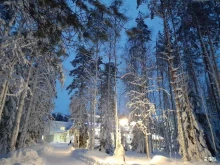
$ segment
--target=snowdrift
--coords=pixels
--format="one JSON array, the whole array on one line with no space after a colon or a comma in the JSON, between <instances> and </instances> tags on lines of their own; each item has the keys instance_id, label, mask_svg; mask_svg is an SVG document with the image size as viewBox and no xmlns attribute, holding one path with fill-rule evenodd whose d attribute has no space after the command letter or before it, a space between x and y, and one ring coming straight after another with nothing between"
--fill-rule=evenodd
<instances>
[{"instance_id":1,"label":"snowdrift","mask_svg":"<svg viewBox=\"0 0 220 165\"><path fill-rule=\"evenodd\" d=\"M169 158L165 156L159 155L157 155L153 156L153 158L149 160L146 158L146 154L141 154L134 152L127 152L126 155L125 160L124 162L123 157L111 156L105 153L97 151L92 150L94 151L83 149L78 149L73 151L73 157L75 157L86 163L88 165L214 165L220 165L219 163L211 163L202 161L200 162L184 162L179 158Z\"/></svg>"},{"instance_id":2,"label":"snowdrift","mask_svg":"<svg viewBox=\"0 0 220 165\"><path fill-rule=\"evenodd\" d=\"M46 152L50 152L51 149L49 145L43 144L37 144L29 148L20 149L15 151L13 151L5 155L0 155L0 165L45 165L44 161L42 157L42 155Z\"/></svg>"}]
</instances>

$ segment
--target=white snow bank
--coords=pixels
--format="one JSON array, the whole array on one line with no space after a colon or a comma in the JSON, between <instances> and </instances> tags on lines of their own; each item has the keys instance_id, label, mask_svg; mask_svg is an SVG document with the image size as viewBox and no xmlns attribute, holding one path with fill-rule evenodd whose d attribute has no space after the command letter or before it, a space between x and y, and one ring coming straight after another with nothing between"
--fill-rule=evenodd
<instances>
[{"instance_id":1,"label":"white snow bank","mask_svg":"<svg viewBox=\"0 0 220 165\"><path fill-rule=\"evenodd\" d=\"M50 147L49 145L41 144L37 144L29 148L25 148L13 151L3 156L0 160L0 165L45 165L43 158L41 157L45 152L49 152L50 151Z\"/></svg>"},{"instance_id":2,"label":"white snow bank","mask_svg":"<svg viewBox=\"0 0 220 165\"><path fill-rule=\"evenodd\" d=\"M168 158L164 156L159 155L155 155L150 161L151 164L172 164L173 162ZM174 163L176 163L175 161Z\"/></svg>"},{"instance_id":3,"label":"white snow bank","mask_svg":"<svg viewBox=\"0 0 220 165\"><path fill-rule=\"evenodd\" d=\"M78 158L79 159L80 159L88 165L127 165L125 164L130 165L213 165L213 163L206 162L200 161L202 162L184 162L180 159L170 158L160 155L157 155L153 156L153 158L149 160L146 158L146 154L139 154L135 152L131 152L127 153L126 152L125 161L124 161L123 157L111 156L105 153L97 151L92 150L94 151L80 149L78 149L73 151L73 156ZM219 163L215 163L215 165L220 165Z\"/></svg>"},{"instance_id":4,"label":"white snow bank","mask_svg":"<svg viewBox=\"0 0 220 165\"><path fill-rule=\"evenodd\" d=\"M11 152L7 154L5 158L2 158L0 161L0 165L15 165L13 164L20 165L45 165L43 159L38 155L37 151L29 148L25 148L27 149L22 149Z\"/></svg>"},{"instance_id":5,"label":"white snow bank","mask_svg":"<svg viewBox=\"0 0 220 165\"><path fill-rule=\"evenodd\" d=\"M143 159L142 157L126 157L124 163L124 160L122 156L111 156L105 153L97 151L86 150L80 149L81 150L76 149L78 150L73 151L73 156L78 158L82 160L84 162L89 165L114 165L131 164L146 164L146 158ZM147 162L149 162L148 160Z\"/></svg>"},{"instance_id":6,"label":"white snow bank","mask_svg":"<svg viewBox=\"0 0 220 165\"><path fill-rule=\"evenodd\" d=\"M53 148L52 147L52 146L45 142L41 142L39 143L38 143L34 145L31 147L30 148L37 151L38 155L41 156L46 153L47 153L51 152Z\"/></svg>"}]
</instances>

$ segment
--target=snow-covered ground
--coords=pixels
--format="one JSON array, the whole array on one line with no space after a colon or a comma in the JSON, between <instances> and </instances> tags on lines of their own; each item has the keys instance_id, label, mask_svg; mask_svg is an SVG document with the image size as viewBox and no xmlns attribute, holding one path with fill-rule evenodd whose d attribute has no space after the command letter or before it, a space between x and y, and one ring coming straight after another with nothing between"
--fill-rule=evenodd
<instances>
[{"instance_id":1,"label":"snow-covered ground","mask_svg":"<svg viewBox=\"0 0 220 165\"><path fill-rule=\"evenodd\" d=\"M52 146L52 150L49 152L44 154L44 158L45 162L46 165L86 165L85 163L78 158L73 156L72 153L73 149L74 151L73 147L67 145L67 143L52 143L51 146Z\"/></svg>"},{"instance_id":2,"label":"snow-covered ground","mask_svg":"<svg viewBox=\"0 0 220 165\"><path fill-rule=\"evenodd\" d=\"M220 165L220 163L199 162L189 163L191 162L184 163L178 156L172 158L168 158L168 156L163 156L159 153L156 153L151 160L147 160L146 155L147 154L141 154L134 152L128 151L130 152L126 152L125 160L124 162L123 157L121 157L111 156L105 153L94 150L94 151L83 149L77 149L75 150L66 144L65 143L61 144L62 143L58 144L53 143L55 144L51 144L53 148L51 152L45 155L46 165L86 165L126 165L124 164L133 165Z\"/></svg>"},{"instance_id":3,"label":"snow-covered ground","mask_svg":"<svg viewBox=\"0 0 220 165\"><path fill-rule=\"evenodd\" d=\"M122 157L111 156L105 153L97 151L93 151L84 149L75 149L72 147L67 145L67 143L53 143L49 145L47 144L38 144L32 147L25 149L18 150L10 153L6 155L0 155L0 165L123 165L127 164L132 165L220 165L220 163L198 162L191 163L189 162L185 163L179 158L169 158L158 153L150 160L147 159L145 154L139 154L135 152L126 152L125 162Z\"/></svg>"},{"instance_id":4,"label":"snow-covered ground","mask_svg":"<svg viewBox=\"0 0 220 165\"><path fill-rule=\"evenodd\" d=\"M37 144L32 147L28 148L22 149L17 150L4 155L0 155L0 165L45 165L45 162L43 158L42 157L44 154L50 152L51 148L50 146L44 143L39 143L41 144Z\"/></svg>"},{"instance_id":5,"label":"snow-covered ground","mask_svg":"<svg viewBox=\"0 0 220 165\"><path fill-rule=\"evenodd\" d=\"M123 157L110 156L110 155L97 151L85 150L81 149L83 150L74 150L73 152L73 156L76 156L85 162L86 164L91 165L220 165L220 163L211 163L202 161L200 162L183 162L180 158L180 157L173 158L169 158L160 154L156 155L155 154L151 160L149 160L146 158L146 154L141 154L134 152L126 152L125 160L124 162Z\"/></svg>"},{"instance_id":6,"label":"snow-covered ground","mask_svg":"<svg viewBox=\"0 0 220 165\"><path fill-rule=\"evenodd\" d=\"M72 155L73 147L70 146L69 147L67 143L52 143L48 145L49 144L42 143L44 144L37 144L34 146L29 148L17 150L10 153L6 155L0 155L0 165L86 165L86 163L82 161L78 158Z\"/></svg>"}]
</instances>

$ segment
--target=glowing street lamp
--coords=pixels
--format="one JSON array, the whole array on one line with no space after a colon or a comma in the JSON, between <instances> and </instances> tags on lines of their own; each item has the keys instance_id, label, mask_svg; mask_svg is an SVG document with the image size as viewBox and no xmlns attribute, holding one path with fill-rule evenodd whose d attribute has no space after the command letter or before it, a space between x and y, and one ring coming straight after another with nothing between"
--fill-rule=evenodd
<instances>
[{"instance_id":1,"label":"glowing street lamp","mask_svg":"<svg viewBox=\"0 0 220 165\"><path fill-rule=\"evenodd\" d=\"M123 127L128 126L128 119L126 118L121 118L123 119L119 119L119 124Z\"/></svg>"}]
</instances>

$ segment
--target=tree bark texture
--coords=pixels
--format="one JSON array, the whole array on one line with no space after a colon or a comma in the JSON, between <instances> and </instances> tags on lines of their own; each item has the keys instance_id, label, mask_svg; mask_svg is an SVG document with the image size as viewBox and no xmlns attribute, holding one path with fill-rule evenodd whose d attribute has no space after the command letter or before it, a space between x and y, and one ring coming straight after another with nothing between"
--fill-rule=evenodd
<instances>
[{"instance_id":1,"label":"tree bark texture","mask_svg":"<svg viewBox=\"0 0 220 165\"><path fill-rule=\"evenodd\" d=\"M36 77L35 77L32 89L32 96L29 103L24 121L24 125L21 132L19 139L18 148L19 149L23 147L24 147L25 140L26 134L28 130L28 124L31 112L32 112L34 105L35 94L37 85L37 81L38 82ZM38 72L36 70L36 76L37 76Z\"/></svg>"},{"instance_id":2,"label":"tree bark texture","mask_svg":"<svg viewBox=\"0 0 220 165\"><path fill-rule=\"evenodd\" d=\"M17 141L18 133L19 131L21 118L25 102L25 100L28 88L29 81L32 73L32 67L31 65L28 72L28 76L27 76L24 90L21 95L20 98L20 99L17 111L15 120L14 125L12 131L12 135L10 139L10 142L8 150L9 152L15 150L15 146Z\"/></svg>"},{"instance_id":3,"label":"tree bark texture","mask_svg":"<svg viewBox=\"0 0 220 165\"><path fill-rule=\"evenodd\" d=\"M5 105L6 97L8 90L8 86L9 84L7 80L4 80L3 85L2 83L2 88L0 98L0 122L1 124L1 120L3 111Z\"/></svg>"}]
</instances>

